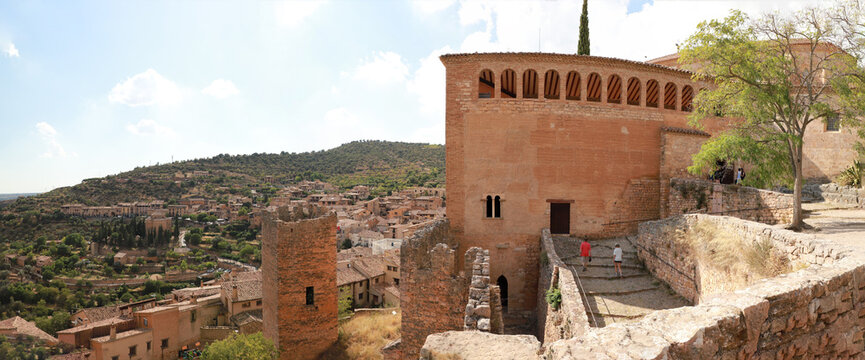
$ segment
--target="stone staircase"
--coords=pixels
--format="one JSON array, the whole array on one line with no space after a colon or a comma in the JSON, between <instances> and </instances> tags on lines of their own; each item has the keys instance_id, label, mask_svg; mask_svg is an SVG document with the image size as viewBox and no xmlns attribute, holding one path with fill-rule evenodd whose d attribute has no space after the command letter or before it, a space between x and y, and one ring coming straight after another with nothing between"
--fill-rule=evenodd
<instances>
[{"instance_id":1,"label":"stone staircase","mask_svg":"<svg viewBox=\"0 0 865 360\"><path fill-rule=\"evenodd\" d=\"M593 326L602 327L612 323L636 321L653 311L691 305L687 301L651 275L638 260L636 249L630 239L623 237L589 241L592 246L592 261L584 272L578 250L581 239L558 236L554 238L557 253L579 279L578 284L583 295L589 319ZM622 277L615 276L612 251L618 242L623 251Z\"/></svg>"}]
</instances>

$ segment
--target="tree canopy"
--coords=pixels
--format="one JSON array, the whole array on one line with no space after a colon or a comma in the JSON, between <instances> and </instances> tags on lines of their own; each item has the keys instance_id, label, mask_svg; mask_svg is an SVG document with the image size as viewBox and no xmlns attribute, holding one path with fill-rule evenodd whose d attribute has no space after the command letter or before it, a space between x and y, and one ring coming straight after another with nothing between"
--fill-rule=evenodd
<instances>
[{"instance_id":1,"label":"tree canopy","mask_svg":"<svg viewBox=\"0 0 865 360\"><path fill-rule=\"evenodd\" d=\"M772 13L754 19L735 9L724 20L703 21L681 49L679 62L686 68L693 69L695 80L708 82L710 86L695 97L691 123L699 128L702 120L721 115L733 119L729 130L705 143L689 169L694 174L702 173L719 159L745 162L755 166L747 181L753 185L793 184L795 198L793 228L801 226L801 206L803 138L809 125L840 117L840 121L850 127L861 128L861 116L865 110L865 100L860 89L865 85L860 56L863 52L862 12L857 0L837 4L831 8L811 7L791 15Z\"/></svg>"},{"instance_id":2,"label":"tree canopy","mask_svg":"<svg viewBox=\"0 0 865 360\"><path fill-rule=\"evenodd\" d=\"M201 358L205 360L225 360L248 359L259 359L263 360L270 359L276 359L276 350L272 341L266 338L260 333L246 335L242 334L236 334L226 339L215 342L207 346L204 350Z\"/></svg>"}]
</instances>

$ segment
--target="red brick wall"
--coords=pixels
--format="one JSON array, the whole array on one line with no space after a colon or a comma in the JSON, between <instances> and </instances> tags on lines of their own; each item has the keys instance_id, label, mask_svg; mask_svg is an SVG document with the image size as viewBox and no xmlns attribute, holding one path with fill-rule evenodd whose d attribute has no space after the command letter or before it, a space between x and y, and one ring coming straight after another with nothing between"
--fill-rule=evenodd
<instances>
[{"instance_id":1,"label":"red brick wall","mask_svg":"<svg viewBox=\"0 0 865 360\"><path fill-rule=\"evenodd\" d=\"M281 359L316 359L324 351L336 342L338 334L337 323L336 250L336 215L328 214L316 218L294 221L284 208L280 208L279 215L272 213L266 214L263 224L262 258L264 335L273 340L279 349ZM306 305L306 289L310 286L314 287L314 305Z\"/></svg>"},{"instance_id":2,"label":"red brick wall","mask_svg":"<svg viewBox=\"0 0 865 360\"><path fill-rule=\"evenodd\" d=\"M659 217L658 184L662 127L687 127L687 112L645 107L646 82L652 78L660 83L662 104L664 84L674 82L681 93L683 85L701 86L691 81L689 73L638 63L611 59L547 54L481 54L442 57L447 70L446 91L447 214L460 245L459 254L474 246L491 249L491 280L506 275L509 285L509 311L534 311L536 303L540 230L549 226L549 199L571 200L570 233L594 237L634 231L636 222ZM581 73L581 100L544 99L542 92L538 99L509 99L500 97L501 75L506 68L516 70L516 94L522 94L522 72L533 68L539 75L539 90L543 91L543 74L552 68L560 74L560 93L564 95L567 75L572 69ZM641 82L641 105L606 103L608 77L615 74L621 76L625 98L628 80L635 75ZM493 70L496 81L495 99L478 99L478 77L482 69ZM503 199L501 219L487 219L483 217L484 197L499 195ZM586 80L592 71L601 75L601 102L586 102ZM718 119L707 124L707 131L716 131L723 123Z\"/></svg>"}]
</instances>

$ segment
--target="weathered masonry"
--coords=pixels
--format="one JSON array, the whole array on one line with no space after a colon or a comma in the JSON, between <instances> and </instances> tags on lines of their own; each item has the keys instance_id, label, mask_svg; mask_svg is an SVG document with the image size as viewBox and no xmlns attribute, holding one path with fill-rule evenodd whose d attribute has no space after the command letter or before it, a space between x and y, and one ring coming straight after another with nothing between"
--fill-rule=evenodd
<instances>
[{"instance_id":1,"label":"weathered masonry","mask_svg":"<svg viewBox=\"0 0 865 360\"><path fill-rule=\"evenodd\" d=\"M337 341L337 302L335 238L336 216L332 213L324 213L317 207L298 208L293 212L285 206L274 212L266 213L263 223L262 266L262 278L264 334L275 343L282 359L317 359L319 355Z\"/></svg>"},{"instance_id":2,"label":"weathered masonry","mask_svg":"<svg viewBox=\"0 0 865 360\"><path fill-rule=\"evenodd\" d=\"M661 174L662 139L669 143L682 143L686 146L667 146L666 151L684 153L665 156L672 161L687 158L711 135L723 127L724 119L710 120L705 132L688 129L687 120L695 91L708 85L692 81L690 72L658 65L601 57L535 53L447 54L441 57L447 71L446 123L448 214L461 255L474 246L490 250L491 278L499 283L506 324L530 320L536 304L539 250L538 235L544 227L554 232L589 237L606 237L634 232L638 222L660 218L662 180L678 173ZM691 138L695 141L676 141L680 138Z\"/></svg>"}]
</instances>

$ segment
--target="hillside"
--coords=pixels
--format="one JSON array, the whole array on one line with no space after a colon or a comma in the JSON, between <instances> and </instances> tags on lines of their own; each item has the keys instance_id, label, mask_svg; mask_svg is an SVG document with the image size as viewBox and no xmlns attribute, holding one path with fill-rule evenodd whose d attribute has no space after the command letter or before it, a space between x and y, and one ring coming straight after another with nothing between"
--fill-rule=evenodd
<instances>
[{"instance_id":1,"label":"hillside","mask_svg":"<svg viewBox=\"0 0 865 360\"><path fill-rule=\"evenodd\" d=\"M172 201L189 194L217 197L222 194L242 192L257 189L266 193L273 185L294 183L303 180L320 180L332 183L342 188L349 188L355 185L370 185L378 194L408 186L444 186L445 149L443 145L378 141L354 141L329 150L298 153L236 155L218 155L211 158L191 160L139 168L126 172L101 178L87 179L75 186L59 188L39 195L5 202L4 210L13 212L54 209L65 203L80 203L93 206L135 201L158 200ZM189 176L195 171L207 171L205 176Z\"/></svg>"}]
</instances>

